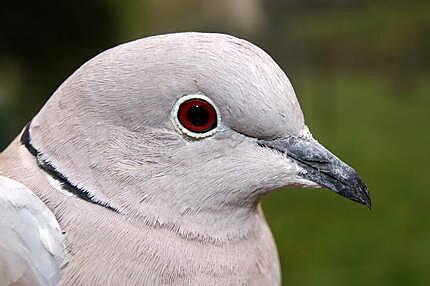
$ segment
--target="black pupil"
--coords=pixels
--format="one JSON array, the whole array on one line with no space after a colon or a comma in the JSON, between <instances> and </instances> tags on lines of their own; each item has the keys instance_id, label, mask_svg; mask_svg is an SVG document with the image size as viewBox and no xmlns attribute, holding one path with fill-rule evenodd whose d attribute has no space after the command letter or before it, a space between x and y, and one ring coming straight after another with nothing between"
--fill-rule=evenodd
<instances>
[{"instance_id":1,"label":"black pupil","mask_svg":"<svg viewBox=\"0 0 430 286\"><path fill-rule=\"evenodd\" d=\"M203 126L207 124L209 119L209 115L208 111L204 108L198 105L195 105L188 110L187 115L188 120L194 125L197 126Z\"/></svg>"}]
</instances>

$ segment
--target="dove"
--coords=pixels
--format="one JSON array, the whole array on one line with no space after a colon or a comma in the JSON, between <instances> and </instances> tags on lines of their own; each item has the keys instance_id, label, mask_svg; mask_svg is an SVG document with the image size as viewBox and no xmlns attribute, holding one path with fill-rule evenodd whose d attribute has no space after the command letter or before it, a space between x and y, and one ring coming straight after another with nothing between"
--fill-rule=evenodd
<instances>
[{"instance_id":1,"label":"dove","mask_svg":"<svg viewBox=\"0 0 430 286\"><path fill-rule=\"evenodd\" d=\"M266 52L245 40L223 34L186 32L147 37L117 46L101 53L85 63L63 82L18 136L0 155L0 285L281 285L279 258L274 240L260 205L261 198L274 191L291 187L312 188L323 187L351 200L370 207L371 202L367 187L354 169L343 162L314 139L308 127L291 83L284 72Z\"/></svg>"}]
</instances>

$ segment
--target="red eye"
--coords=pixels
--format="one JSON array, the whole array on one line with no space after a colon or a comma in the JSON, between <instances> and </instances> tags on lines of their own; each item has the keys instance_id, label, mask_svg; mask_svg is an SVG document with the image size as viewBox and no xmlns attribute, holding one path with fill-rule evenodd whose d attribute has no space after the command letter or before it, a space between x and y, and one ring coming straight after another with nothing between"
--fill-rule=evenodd
<instances>
[{"instance_id":1,"label":"red eye","mask_svg":"<svg viewBox=\"0 0 430 286\"><path fill-rule=\"evenodd\" d=\"M214 107L208 102L202 99L190 99L180 104L177 116L179 121L182 126L190 131L197 133L205 133L213 129L217 126L217 113Z\"/></svg>"}]
</instances>

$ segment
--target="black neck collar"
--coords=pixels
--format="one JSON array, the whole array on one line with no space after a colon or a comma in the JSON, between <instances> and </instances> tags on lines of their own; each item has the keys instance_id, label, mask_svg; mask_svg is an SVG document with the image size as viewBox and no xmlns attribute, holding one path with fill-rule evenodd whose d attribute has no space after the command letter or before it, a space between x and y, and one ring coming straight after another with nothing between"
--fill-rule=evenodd
<instances>
[{"instance_id":1,"label":"black neck collar","mask_svg":"<svg viewBox=\"0 0 430 286\"><path fill-rule=\"evenodd\" d=\"M56 167L52 165L52 163L48 162L42 158L42 153L33 146L31 142L30 129L31 123L32 122L28 123L23 132L20 141L27 149L36 159L38 166L53 178L61 183L63 189L69 192L86 201L103 207L113 211L119 213L119 210L111 206L109 203L97 200L94 197L90 192L72 183L65 175L58 171Z\"/></svg>"}]
</instances>

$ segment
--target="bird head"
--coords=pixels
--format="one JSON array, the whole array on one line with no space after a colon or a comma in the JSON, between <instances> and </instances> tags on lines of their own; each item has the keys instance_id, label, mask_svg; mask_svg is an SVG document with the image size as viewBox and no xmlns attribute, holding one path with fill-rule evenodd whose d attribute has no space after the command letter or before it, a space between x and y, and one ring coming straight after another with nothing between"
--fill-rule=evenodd
<instances>
[{"instance_id":1,"label":"bird head","mask_svg":"<svg viewBox=\"0 0 430 286\"><path fill-rule=\"evenodd\" d=\"M235 217L244 218L255 210L262 195L286 187L324 187L342 196L370 207L370 198L366 187L354 170L331 153L313 138L304 121L304 117L289 79L268 54L249 42L228 35L197 33L180 33L145 38L118 46L100 54L83 65L60 86L31 123L28 131L32 145L39 155L39 159L49 165L73 186L87 193L94 202L101 203L129 216L166 221L206 224L223 221L227 224Z\"/></svg>"}]
</instances>

